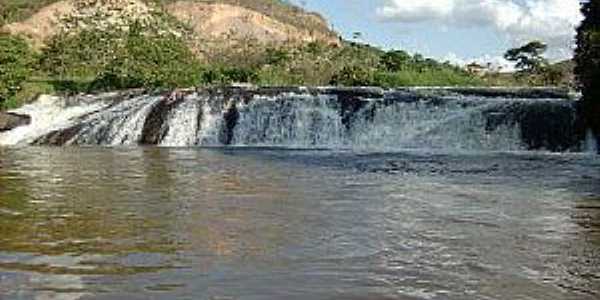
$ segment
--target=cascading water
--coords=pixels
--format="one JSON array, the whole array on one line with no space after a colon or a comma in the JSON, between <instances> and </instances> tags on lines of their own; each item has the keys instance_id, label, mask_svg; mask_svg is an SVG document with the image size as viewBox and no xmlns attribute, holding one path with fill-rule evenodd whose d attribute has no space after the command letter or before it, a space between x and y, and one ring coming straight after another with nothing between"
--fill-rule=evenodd
<instances>
[{"instance_id":1,"label":"cascading water","mask_svg":"<svg viewBox=\"0 0 600 300\"><path fill-rule=\"evenodd\" d=\"M591 129L588 129L586 133L586 138L585 143L584 150L589 153L600 153L600 148L599 150L600 145L599 141L596 138L594 134Z\"/></svg>"},{"instance_id":2,"label":"cascading water","mask_svg":"<svg viewBox=\"0 0 600 300\"><path fill-rule=\"evenodd\" d=\"M370 118L363 115L353 125L351 136L352 144L360 148L393 149L400 145L406 148L443 148L469 150L520 150L525 148L519 136L520 130L519 126L501 124L494 128L486 128L486 111L498 108L500 104L496 101L474 101L461 98L457 99L448 99L442 104L435 104L428 101L407 102L400 102L393 105L384 105L380 103L372 103L365 110L374 115Z\"/></svg>"},{"instance_id":3,"label":"cascading water","mask_svg":"<svg viewBox=\"0 0 600 300\"><path fill-rule=\"evenodd\" d=\"M270 146L307 147L322 147L335 148L343 145L343 126L341 117L336 108L336 99L321 95L316 96L302 95L289 95L274 98L264 97L257 97L249 105L241 105L237 108L240 116L234 131L232 144L236 145L257 146L255 145Z\"/></svg>"},{"instance_id":4,"label":"cascading water","mask_svg":"<svg viewBox=\"0 0 600 300\"><path fill-rule=\"evenodd\" d=\"M90 99L81 98L75 103L68 103L67 99L42 95L35 103L23 106L23 107L14 111L15 113L26 114L32 116L32 121L30 125L17 128L11 131L0 134L0 145L15 145L28 144L33 142L39 137L51 132L67 128L74 125L80 117L91 113L99 111L109 105L101 99L95 99L92 101L85 101Z\"/></svg>"},{"instance_id":5,"label":"cascading water","mask_svg":"<svg viewBox=\"0 0 600 300\"><path fill-rule=\"evenodd\" d=\"M168 122L168 131L167 133L160 143L161 146L172 147L176 147L193 145L196 141L196 130L189 130L198 128L198 116L200 107L199 103L192 101L185 101L169 113Z\"/></svg>"},{"instance_id":6,"label":"cascading water","mask_svg":"<svg viewBox=\"0 0 600 300\"><path fill-rule=\"evenodd\" d=\"M537 90L534 98L528 98L525 92L486 94L439 89L413 89L386 91L378 89L293 88L285 89L233 89L205 90L178 96L144 95L126 99L102 96L64 99L54 98L50 102L46 97L17 111L32 116L33 124L0 134L0 144L79 145L128 145L145 144L165 146L260 146L375 150L386 151L409 148L444 149L474 151L518 151L525 150L580 151L583 147L585 138L578 132L574 101L551 94L547 96Z\"/></svg>"}]
</instances>

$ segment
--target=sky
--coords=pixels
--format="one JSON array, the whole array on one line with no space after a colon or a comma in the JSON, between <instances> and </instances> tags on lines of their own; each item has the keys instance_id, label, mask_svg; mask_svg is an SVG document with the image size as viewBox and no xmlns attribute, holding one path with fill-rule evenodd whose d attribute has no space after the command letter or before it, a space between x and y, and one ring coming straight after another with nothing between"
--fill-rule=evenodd
<instances>
[{"instance_id":1,"label":"sky","mask_svg":"<svg viewBox=\"0 0 600 300\"><path fill-rule=\"evenodd\" d=\"M387 49L398 49L407 50L412 53L419 52L426 56L449 61L458 64L465 64L475 61L483 63L488 62L499 65L506 65L501 56L506 50L533 40L541 40L549 45L547 56L554 61L571 58L576 27L581 21L582 17L579 11L579 0L292 0L297 4L309 10L318 12L325 16L336 31L340 33L347 39L352 39L353 32L361 32L361 41Z\"/></svg>"}]
</instances>

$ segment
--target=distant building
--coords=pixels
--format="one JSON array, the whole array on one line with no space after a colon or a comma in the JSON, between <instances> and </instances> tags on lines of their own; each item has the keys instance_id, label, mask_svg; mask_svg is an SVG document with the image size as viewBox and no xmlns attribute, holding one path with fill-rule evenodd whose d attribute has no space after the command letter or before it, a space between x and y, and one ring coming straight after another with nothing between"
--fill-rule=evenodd
<instances>
[{"instance_id":1,"label":"distant building","mask_svg":"<svg viewBox=\"0 0 600 300\"><path fill-rule=\"evenodd\" d=\"M482 76L480 75L485 75L490 70L486 67L481 65L481 64L474 62L467 65L466 68L467 71L472 74Z\"/></svg>"}]
</instances>

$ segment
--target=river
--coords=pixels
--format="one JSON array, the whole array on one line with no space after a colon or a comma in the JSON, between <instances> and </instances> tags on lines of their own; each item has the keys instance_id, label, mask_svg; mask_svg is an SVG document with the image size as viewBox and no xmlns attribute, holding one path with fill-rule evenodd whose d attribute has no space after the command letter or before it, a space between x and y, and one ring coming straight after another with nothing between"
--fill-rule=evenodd
<instances>
[{"instance_id":1,"label":"river","mask_svg":"<svg viewBox=\"0 0 600 300\"><path fill-rule=\"evenodd\" d=\"M537 152L473 152L465 153L413 150L390 153L266 148L76 148L0 148L0 294L2 299L455 299L599 299L600 287L600 158L587 154L557 154Z\"/></svg>"}]
</instances>

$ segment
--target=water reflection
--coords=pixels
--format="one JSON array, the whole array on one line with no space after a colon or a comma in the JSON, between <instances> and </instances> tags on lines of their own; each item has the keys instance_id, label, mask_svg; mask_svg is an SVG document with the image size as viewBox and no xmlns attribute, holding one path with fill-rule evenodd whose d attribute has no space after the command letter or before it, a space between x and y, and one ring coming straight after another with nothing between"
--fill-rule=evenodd
<instances>
[{"instance_id":1,"label":"water reflection","mask_svg":"<svg viewBox=\"0 0 600 300\"><path fill-rule=\"evenodd\" d=\"M477 157L360 155L320 152L263 150L130 148L126 149L75 148L28 148L0 151L0 295L18 299L139 298L171 299L194 295L199 299L225 298L238 299L340 299L595 299L599 294L600 202L584 197L591 191L564 189L572 181L585 188L598 180L595 169L582 158L527 157L496 155ZM544 169L531 167L539 163Z\"/></svg>"},{"instance_id":2,"label":"water reflection","mask_svg":"<svg viewBox=\"0 0 600 300\"><path fill-rule=\"evenodd\" d=\"M572 215L572 219L579 227L574 235L575 237L569 250L571 261L568 268L568 273L573 275L573 279L563 285L567 288L576 290L583 293L588 293L592 295L599 295L597 289L600 285L600 254L600 198L585 198L575 202L575 209Z\"/></svg>"}]
</instances>

